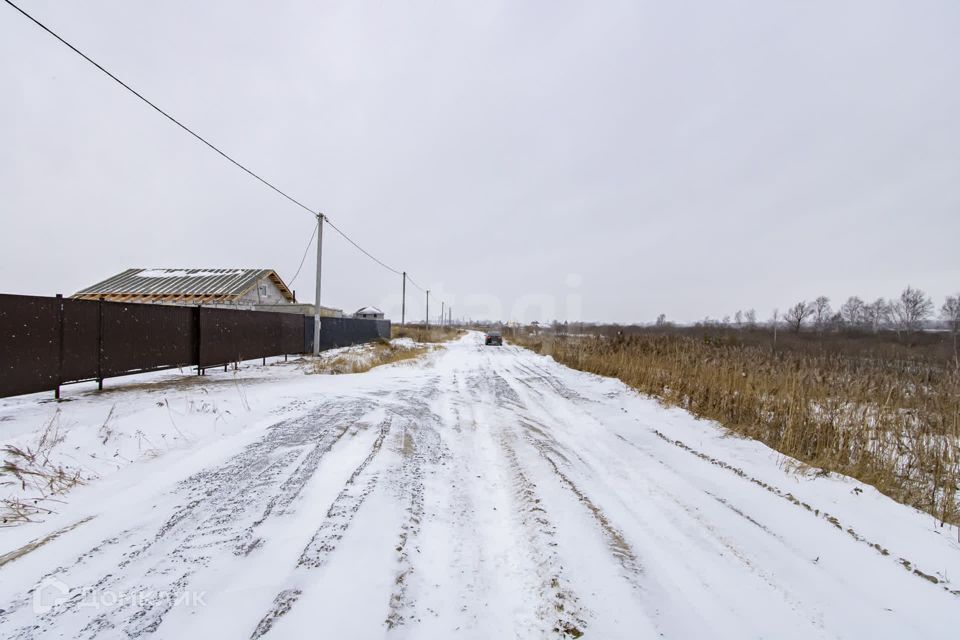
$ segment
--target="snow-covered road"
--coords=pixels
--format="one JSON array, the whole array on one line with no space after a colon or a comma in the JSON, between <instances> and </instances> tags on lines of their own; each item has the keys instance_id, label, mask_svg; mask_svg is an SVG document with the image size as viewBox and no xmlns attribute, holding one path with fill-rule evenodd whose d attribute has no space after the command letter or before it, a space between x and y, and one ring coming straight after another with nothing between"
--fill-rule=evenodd
<instances>
[{"instance_id":1,"label":"snow-covered road","mask_svg":"<svg viewBox=\"0 0 960 640\"><path fill-rule=\"evenodd\" d=\"M483 347L476 333L418 360L350 376L306 376L284 383L290 400L269 421L178 455L140 463L79 491L69 510L28 534L42 543L0 566L0 638L120 638L149 636L167 638L504 638L585 637L598 638L887 638L947 637L960 627L960 551L955 532L851 479L799 473L759 443L727 436L718 426L634 393L617 381L576 372L518 347ZM12 534L0 538L0 556L24 543Z\"/></svg>"}]
</instances>

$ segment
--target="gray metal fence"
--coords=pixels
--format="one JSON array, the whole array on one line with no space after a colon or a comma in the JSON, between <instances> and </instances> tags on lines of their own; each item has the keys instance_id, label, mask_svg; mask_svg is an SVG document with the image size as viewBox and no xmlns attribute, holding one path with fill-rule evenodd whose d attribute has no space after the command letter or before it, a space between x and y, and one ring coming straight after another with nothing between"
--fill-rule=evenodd
<instances>
[{"instance_id":1,"label":"gray metal fence","mask_svg":"<svg viewBox=\"0 0 960 640\"><path fill-rule=\"evenodd\" d=\"M321 317L320 349L324 350L385 339L389 339L391 334L391 322L387 320L380 320L349 318ZM307 316L305 324L307 352L313 352L314 319L312 316Z\"/></svg>"}]
</instances>

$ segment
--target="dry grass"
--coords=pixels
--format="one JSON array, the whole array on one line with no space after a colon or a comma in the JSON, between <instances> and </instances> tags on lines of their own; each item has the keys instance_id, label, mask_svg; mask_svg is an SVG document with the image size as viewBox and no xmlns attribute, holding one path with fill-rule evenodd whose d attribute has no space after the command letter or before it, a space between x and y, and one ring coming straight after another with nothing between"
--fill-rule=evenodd
<instances>
[{"instance_id":1,"label":"dry grass","mask_svg":"<svg viewBox=\"0 0 960 640\"><path fill-rule=\"evenodd\" d=\"M8 563L16 560L26 555L63 535L64 534L93 519L94 516L88 516L72 524L57 530L41 538L35 539L19 548L1 555L0 556L0 568Z\"/></svg>"},{"instance_id":2,"label":"dry grass","mask_svg":"<svg viewBox=\"0 0 960 640\"><path fill-rule=\"evenodd\" d=\"M396 345L386 341L365 345L363 349L357 352L346 353L331 360L320 360L314 363L314 373L335 374L364 373L378 366L414 359L428 352L431 348L427 346L410 346Z\"/></svg>"},{"instance_id":3,"label":"dry grass","mask_svg":"<svg viewBox=\"0 0 960 640\"><path fill-rule=\"evenodd\" d=\"M404 326L396 325L392 325L391 334L391 338L410 338L419 343L441 343L456 339L464 335L465 331L461 329L447 326L440 327L436 326L430 326L428 330L424 325L417 325L409 324Z\"/></svg>"},{"instance_id":4,"label":"dry grass","mask_svg":"<svg viewBox=\"0 0 960 640\"><path fill-rule=\"evenodd\" d=\"M960 478L960 372L938 347L913 349L906 343L888 345L881 338L851 346L847 338L794 337L795 345L780 343L772 350L769 335L762 331L749 338L733 332L686 331L680 330L591 337L569 337L518 332L512 340L575 368L620 379L631 386L703 417L714 419L736 433L756 439L804 463L858 478L897 500L929 512L942 522L960 524L957 495Z\"/></svg>"},{"instance_id":5,"label":"dry grass","mask_svg":"<svg viewBox=\"0 0 960 640\"><path fill-rule=\"evenodd\" d=\"M79 471L66 468L53 462L50 458L53 449L65 439L60 432L58 411L46 426L35 446L22 448L12 445L7 445L0 449L4 457L0 469L0 486L19 486L23 496L4 497L0 503L0 526L7 526L32 521L35 516L52 513L51 504L56 498L84 481Z\"/></svg>"}]
</instances>

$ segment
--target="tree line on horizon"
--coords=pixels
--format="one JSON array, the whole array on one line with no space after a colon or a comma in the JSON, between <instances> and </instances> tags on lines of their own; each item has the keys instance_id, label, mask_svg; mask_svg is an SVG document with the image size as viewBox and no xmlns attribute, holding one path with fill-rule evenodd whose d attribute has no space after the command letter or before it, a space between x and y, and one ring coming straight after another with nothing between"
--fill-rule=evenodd
<instances>
[{"instance_id":1,"label":"tree line on horizon","mask_svg":"<svg viewBox=\"0 0 960 640\"><path fill-rule=\"evenodd\" d=\"M943 321L950 332L955 334L960 332L960 293L947 297L935 317L935 303L920 289L908 285L898 297L889 300L880 297L870 303L855 295L850 297L837 309L832 308L830 297L820 296L811 301L801 300L782 312L775 308L767 321L760 322L754 309L736 311L732 316L724 316L722 320L705 319L695 324L702 326L727 326L739 328L776 327L783 325L797 333L808 327L821 332L849 330L871 331L892 330L899 333L921 331L934 317ZM671 324L663 313L656 320L657 327Z\"/></svg>"}]
</instances>

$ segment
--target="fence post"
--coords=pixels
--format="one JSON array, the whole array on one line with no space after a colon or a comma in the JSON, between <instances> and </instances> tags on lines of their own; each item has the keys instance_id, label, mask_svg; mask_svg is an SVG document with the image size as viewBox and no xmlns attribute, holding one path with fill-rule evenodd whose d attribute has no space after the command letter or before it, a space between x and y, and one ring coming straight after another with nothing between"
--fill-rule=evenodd
<instances>
[{"instance_id":1,"label":"fence post","mask_svg":"<svg viewBox=\"0 0 960 640\"><path fill-rule=\"evenodd\" d=\"M103 373L102 369L103 351L103 306L104 297L101 295L98 299L98 346L97 369L98 390L103 390Z\"/></svg>"},{"instance_id":2,"label":"fence post","mask_svg":"<svg viewBox=\"0 0 960 640\"><path fill-rule=\"evenodd\" d=\"M64 337L64 310L62 293L56 294L58 323L58 356L57 383L55 389L55 400L60 401L60 387L63 381Z\"/></svg>"},{"instance_id":3,"label":"fence post","mask_svg":"<svg viewBox=\"0 0 960 640\"><path fill-rule=\"evenodd\" d=\"M194 332L193 358L197 367L198 375L202 375L201 362L200 358L201 356L201 306L198 305L194 307L192 319Z\"/></svg>"}]
</instances>

